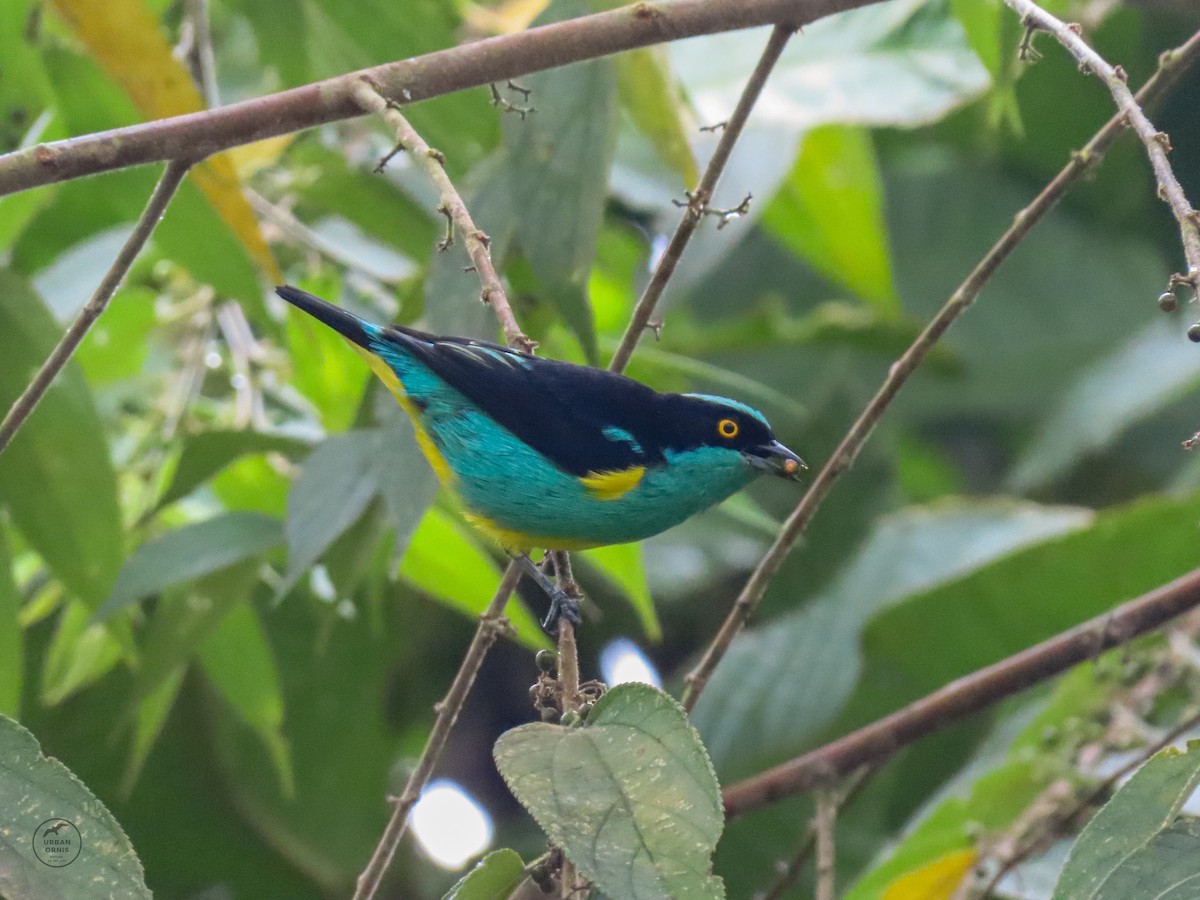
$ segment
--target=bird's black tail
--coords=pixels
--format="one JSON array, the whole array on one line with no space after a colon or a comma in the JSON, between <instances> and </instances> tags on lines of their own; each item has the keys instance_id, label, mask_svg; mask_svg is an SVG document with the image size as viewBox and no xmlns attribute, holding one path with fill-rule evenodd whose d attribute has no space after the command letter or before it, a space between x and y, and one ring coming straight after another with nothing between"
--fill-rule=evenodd
<instances>
[{"instance_id":1,"label":"bird's black tail","mask_svg":"<svg viewBox=\"0 0 1200 900\"><path fill-rule=\"evenodd\" d=\"M275 287L276 294L286 301L302 310L333 329L358 346L370 350L372 341L381 330L376 326L362 320L339 307L295 287L285 285Z\"/></svg>"}]
</instances>

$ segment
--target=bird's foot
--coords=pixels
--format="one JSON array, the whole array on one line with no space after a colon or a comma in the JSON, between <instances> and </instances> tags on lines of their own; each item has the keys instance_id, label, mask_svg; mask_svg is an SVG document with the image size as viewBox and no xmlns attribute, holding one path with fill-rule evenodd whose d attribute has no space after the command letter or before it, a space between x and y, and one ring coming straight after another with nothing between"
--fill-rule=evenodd
<instances>
[{"instance_id":1,"label":"bird's foot","mask_svg":"<svg viewBox=\"0 0 1200 900\"><path fill-rule=\"evenodd\" d=\"M550 600L550 608L542 623L544 630L553 635L557 635L560 620L564 619L576 626L582 625L581 597L577 592L577 587L573 581L569 582L570 586L575 587L576 591L566 590L557 584L536 564L526 555L513 557L524 573L537 583L548 596Z\"/></svg>"},{"instance_id":2,"label":"bird's foot","mask_svg":"<svg viewBox=\"0 0 1200 900\"><path fill-rule=\"evenodd\" d=\"M571 594L556 586L548 592L550 599L550 608L542 624L543 628L552 635L557 635L560 620L564 619L576 627L582 624L581 603L581 598Z\"/></svg>"}]
</instances>

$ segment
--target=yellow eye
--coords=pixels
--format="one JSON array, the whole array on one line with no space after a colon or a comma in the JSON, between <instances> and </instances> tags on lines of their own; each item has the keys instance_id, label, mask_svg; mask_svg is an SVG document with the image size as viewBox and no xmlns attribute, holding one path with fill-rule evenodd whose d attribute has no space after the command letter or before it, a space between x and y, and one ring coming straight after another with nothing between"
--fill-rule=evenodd
<instances>
[{"instance_id":1,"label":"yellow eye","mask_svg":"<svg viewBox=\"0 0 1200 900\"><path fill-rule=\"evenodd\" d=\"M728 439L735 438L739 432L739 427L736 421L726 418L719 421L717 428L718 434L722 437Z\"/></svg>"}]
</instances>

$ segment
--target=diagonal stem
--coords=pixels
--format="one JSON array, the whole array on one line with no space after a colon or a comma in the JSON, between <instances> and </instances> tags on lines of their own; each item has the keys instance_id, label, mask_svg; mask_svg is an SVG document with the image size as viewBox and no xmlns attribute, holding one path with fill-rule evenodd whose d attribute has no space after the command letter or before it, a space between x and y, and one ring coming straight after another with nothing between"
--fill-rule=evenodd
<instances>
[{"instance_id":1,"label":"diagonal stem","mask_svg":"<svg viewBox=\"0 0 1200 900\"><path fill-rule=\"evenodd\" d=\"M963 677L889 715L832 742L724 789L723 796L727 818L749 813L779 799L811 790L867 764L878 764L906 746L968 716L1057 675L1078 664L1166 624L1171 619L1200 606L1200 568L1165 585L1023 651Z\"/></svg>"},{"instance_id":2,"label":"diagonal stem","mask_svg":"<svg viewBox=\"0 0 1200 900\"><path fill-rule=\"evenodd\" d=\"M756 609L769 583L807 527L840 475L850 468L875 427L905 383L950 326L971 305L995 271L1046 214L1053 209L1071 186L1100 161L1124 128L1124 113L1114 116L1068 163L1029 205L1017 213L1012 224L996 242L896 363L891 366L883 383L830 456L747 581L721 627L696 667L688 675L682 703L692 711L715 668ZM1137 94L1138 103L1144 105L1162 96L1200 55L1200 31L1183 45L1161 56L1159 69Z\"/></svg>"},{"instance_id":3,"label":"diagonal stem","mask_svg":"<svg viewBox=\"0 0 1200 900\"><path fill-rule=\"evenodd\" d=\"M476 226L464 202L445 170L445 158L441 152L430 147L396 107L384 98L374 84L363 78L356 86L354 96L363 109L381 115L396 131L398 143L395 151L406 150L414 163L433 183L439 193L439 211L449 219L451 231L438 249L446 250L453 241L453 228L460 234L482 285L481 300L492 308L499 321L509 346L529 353L536 349L536 343L526 336L516 321L501 281L491 260L488 235Z\"/></svg>"},{"instance_id":4,"label":"diagonal stem","mask_svg":"<svg viewBox=\"0 0 1200 900\"><path fill-rule=\"evenodd\" d=\"M1121 67L1111 65L1084 41L1079 32L1079 26L1068 25L1047 12L1031 0L1005 0L1006 4L1018 14L1027 29L1047 31L1076 59L1082 69L1099 77L1108 88L1121 115L1143 143L1156 179L1160 198L1167 203L1178 223L1188 271L1172 278L1172 283L1188 283L1196 291L1200 286L1200 217L1190 204L1167 158L1171 145L1169 137L1154 126L1145 114L1142 104L1127 87L1128 76Z\"/></svg>"},{"instance_id":5,"label":"diagonal stem","mask_svg":"<svg viewBox=\"0 0 1200 900\"><path fill-rule=\"evenodd\" d=\"M631 319L609 364L609 370L623 372L649 323L654 310L694 232L704 217L704 211L712 197L718 181L771 72L795 30L792 26L776 25L760 58L745 87L695 191L691 193L679 223L650 280L634 308Z\"/></svg>"},{"instance_id":6,"label":"diagonal stem","mask_svg":"<svg viewBox=\"0 0 1200 900\"><path fill-rule=\"evenodd\" d=\"M401 794L396 800L390 819L367 866L358 878L354 900L367 900L374 897L405 833L410 812L430 778L490 648L509 626L502 613L521 576L515 563L510 563L506 569L496 593L482 615L467 651L444 698L435 705L436 718L422 753Z\"/></svg>"},{"instance_id":7,"label":"diagonal stem","mask_svg":"<svg viewBox=\"0 0 1200 900\"><path fill-rule=\"evenodd\" d=\"M133 230L92 296L83 307L30 383L13 404L0 424L0 455L5 450L78 347L96 320L101 315L159 221L190 167L191 162L171 161L165 168Z\"/></svg>"}]
</instances>

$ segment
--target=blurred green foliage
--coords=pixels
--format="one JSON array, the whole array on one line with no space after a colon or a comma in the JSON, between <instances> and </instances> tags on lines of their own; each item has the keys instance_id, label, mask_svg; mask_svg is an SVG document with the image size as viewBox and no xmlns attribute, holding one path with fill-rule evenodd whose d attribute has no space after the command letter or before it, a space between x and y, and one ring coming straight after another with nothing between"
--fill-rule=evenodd
<instances>
[{"instance_id":1,"label":"blurred green foliage","mask_svg":"<svg viewBox=\"0 0 1200 900\"><path fill-rule=\"evenodd\" d=\"M456 517L418 452L406 419L339 339L280 307L247 250L194 186L185 186L103 318L0 461L0 707L81 777L126 829L158 897L345 897L387 820L386 796L400 788L502 567L500 557ZM1154 301L1181 260L1177 229L1154 193L1142 151L1129 139L1016 250L906 388L772 584L754 626L736 643L692 718L724 782L794 755L1196 566L1200 464L1178 446L1199 427L1200 354L1183 338L1190 312L1161 313ZM1015 60L1021 27L1000 1L892 0L815 23L790 41L712 201L728 209L752 192L750 211L721 229L705 222L659 307L666 326L635 355L629 373L663 390L710 390L760 405L785 443L820 465L908 342L1046 180L1112 113L1110 98L1042 35L1036 66ZM716 137L698 128L727 118L767 36L761 31L720 35L538 74L498 89L534 114L503 113L480 88L414 106L412 124L440 150L505 274L518 318L547 356L603 363L616 341ZM1137 743L1113 724L1117 706L1167 729L1195 708L1200 687L1176 662L1149 690L1142 680L1170 655L1156 637L899 754L842 814L838 834L839 883L863 899L968 869L1057 780L1090 784L1099 774L1082 763ZM494 339L499 331L459 246L436 253L443 226L432 190L402 155L373 175L392 142L382 123L357 119L240 151L233 158L285 277L370 317ZM584 677L599 677L599 650L616 635L632 636L676 685L799 494L766 484L641 545L581 554L577 571L598 609L580 635ZM7 409L106 270L154 183L141 168L0 197L0 408ZM481 29L480 9L460 0L209 0L220 100L229 102L454 44ZM0 151L138 121L133 103L48 7L17 0L0 5ZM498 735L534 717L527 698L544 599L534 590L509 606L516 634L493 650L438 771L462 784L496 820L495 844L537 858L546 840L507 792L490 759ZM1089 40L1137 81L1200 23L1188 4L1119 7L1063 0L1050 7L1085 19ZM792 801L728 825L715 860L731 898L763 890L806 832L807 801ZM1186 190L1200 196L1200 76L1192 73L1153 117L1177 144L1172 159ZM392 897L440 897L457 879L405 844L388 883ZM184 3L146 2L173 43L184 33ZM513 881L515 860L505 853L458 890ZM1188 822L1154 833L1153 851L1198 838ZM1052 850L1027 869L1030 883L1049 870L1048 897L1065 852ZM547 22L589 12L584 0L559 0L540 13ZM0 745L34 747L27 733L0 720Z\"/></svg>"}]
</instances>

